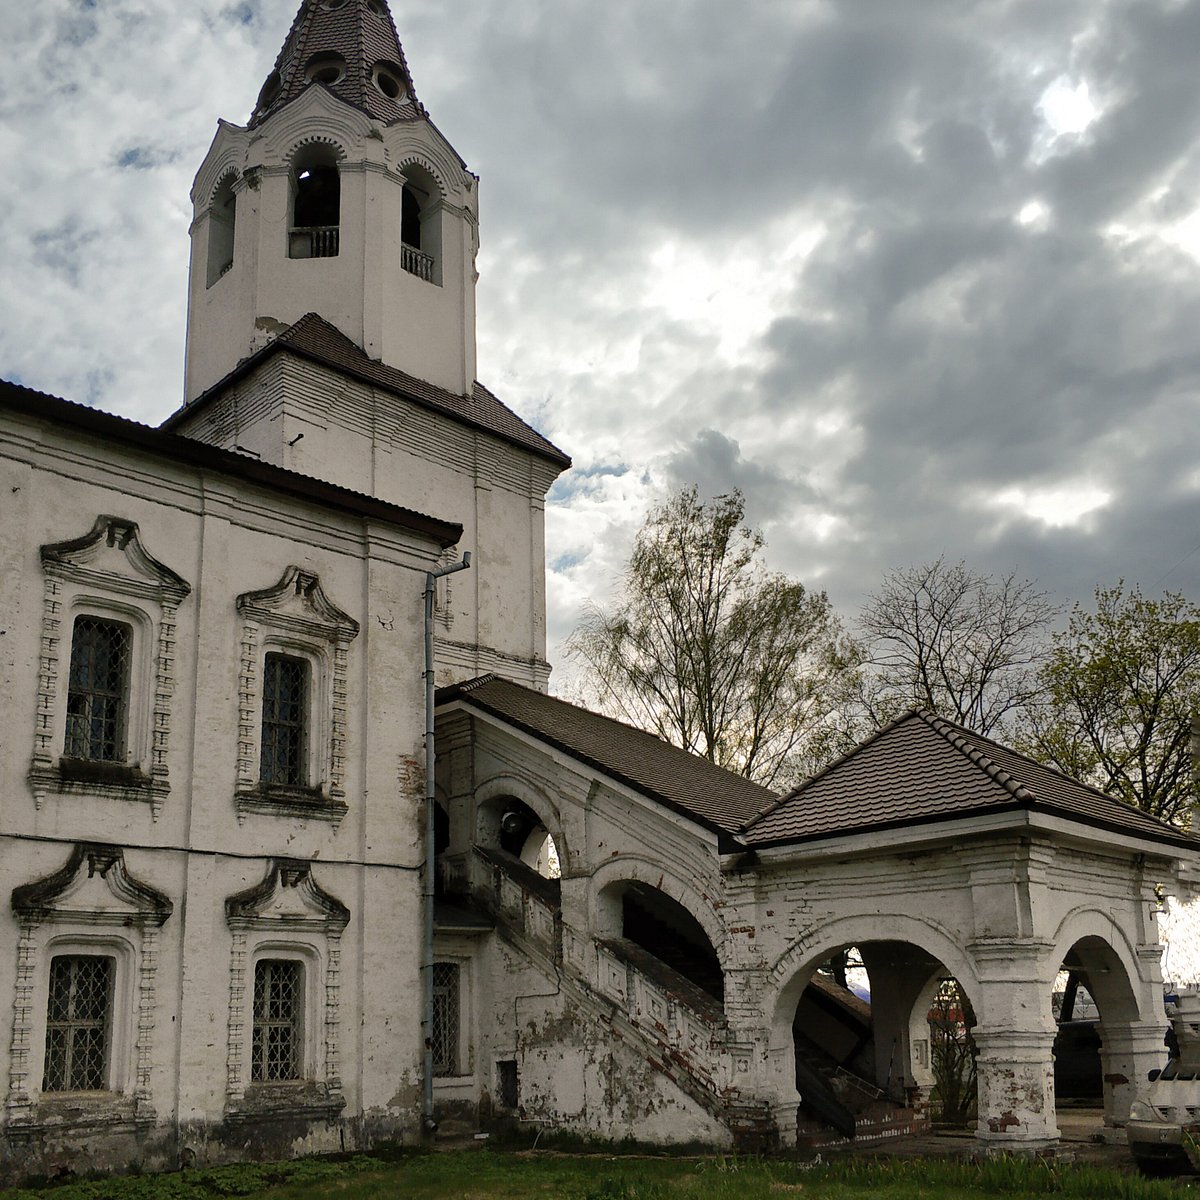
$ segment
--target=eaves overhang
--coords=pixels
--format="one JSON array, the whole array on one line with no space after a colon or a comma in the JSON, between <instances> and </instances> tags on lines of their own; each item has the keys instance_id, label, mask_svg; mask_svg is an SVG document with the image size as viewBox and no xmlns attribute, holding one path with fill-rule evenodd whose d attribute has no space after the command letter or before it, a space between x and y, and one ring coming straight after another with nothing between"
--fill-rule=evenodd
<instances>
[{"instance_id":1,"label":"eaves overhang","mask_svg":"<svg viewBox=\"0 0 1200 1200\"><path fill-rule=\"evenodd\" d=\"M436 707L436 716L462 712L504 731L544 753L549 750L556 759L575 770L596 777L619 793L632 800L649 800L692 829L698 829L715 839L717 853L724 856L746 848L735 835L657 792L638 783L607 764L588 756L535 728L472 703L469 698L457 697Z\"/></svg>"},{"instance_id":2,"label":"eaves overhang","mask_svg":"<svg viewBox=\"0 0 1200 1200\"><path fill-rule=\"evenodd\" d=\"M571 458L547 441L543 448L509 435L446 407L432 403L413 392L381 380L368 369L359 369L341 362L333 362L321 354L278 336L241 361L219 381L165 418L160 427L163 431L171 431L203 409L235 384L245 379L276 354L285 353L372 388L381 390L470 429L479 431L553 464L559 472L571 468Z\"/></svg>"},{"instance_id":3,"label":"eaves overhang","mask_svg":"<svg viewBox=\"0 0 1200 1200\"><path fill-rule=\"evenodd\" d=\"M317 506L384 522L430 540L443 549L456 545L462 537L463 525L433 517L330 483L180 435L6 381L0 380L0 410L7 410L193 468L213 471Z\"/></svg>"},{"instance_id":4,"label":"eaves overhang","mask_svg":"<svg viewBox=\"0 0 1200 1200\"><path fill-rule=\"evenodd\" d=\"M966 841L1014 834L1028 836L1043 835L1059 842L1163 859L1193 859L1200 868L1200 841L1181 832L1178 838L1141 836L1113 823L1082 821L1077 815L1046 805L1032 806L1016 801L1010 805L916 821L893 821L841 831L828 831L808 837L793 837L768 843L750 844L729 862L730 869L743 870L751 863L774 865L782 863L900 853L944 844L961 845Z\"/></svg>"}]
</instances>

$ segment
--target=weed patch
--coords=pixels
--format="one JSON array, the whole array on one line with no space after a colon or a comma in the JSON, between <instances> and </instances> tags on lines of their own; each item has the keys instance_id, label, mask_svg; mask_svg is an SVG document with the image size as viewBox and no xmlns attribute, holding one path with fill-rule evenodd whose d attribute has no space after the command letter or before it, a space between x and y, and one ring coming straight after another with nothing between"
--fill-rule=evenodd
<instances>
[{"instance_id":1,"label":"weed patch","mask_svg":"<svg viewBox=\"0 0 1200 1200\"><path fill-rule=\"evenodd\" d=\"M482 1150L419 1154L406 1150L192 1170L171 1174L74 1181L53 1187L12 1191L4 1200L216 1200L225 1196L252 1200L375 1200L395 1196L410 1200L653 1200L775 1200L800 1194L807 1200L970 1200L977 1197L1027 1198L1053 1196L1068 1200L1175 1200L1194 1191L1186 1182L1149 1180L1111 1170L1048 1161L998 1158L979 1161L841 1159L828 1163L718 1156L687 1160L665 1157L632 1157L609 1145L606 1152L580 1155Z\"/></svg>"}]
</instances>

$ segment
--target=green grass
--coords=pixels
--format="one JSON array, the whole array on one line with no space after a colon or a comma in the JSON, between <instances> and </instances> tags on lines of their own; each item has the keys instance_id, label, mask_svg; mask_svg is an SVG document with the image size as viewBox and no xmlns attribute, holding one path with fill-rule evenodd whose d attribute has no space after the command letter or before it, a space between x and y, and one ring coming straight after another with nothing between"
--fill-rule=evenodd
<instances>
[{"instance_id":1,"label":"green grass","mask_svg":"<svg viewBox=\"0 0 1200 1200\"><path fill-rule=\"evenodd\" d=\"M5 1200L208 1200L218 1197L270 1198L274 1200L370 1200L398 1196L408 1200L503 1200L526 1197L553 1200L782 1200L791 1195L810 1200L954 1200L978 1197L1030 1198L1051 1195L1068 1200L1165 1200L1199 1192L1186 1180L1147 1181L1109 1170L1030 1160L994 1159L981 1162L843 1160L815 1166L799 1162L712 1157L692 1159L480 1150L475 1152L401 1153L384 1158L362 1155L336 1159L313 1159L71 1183L50 1188L12 1191Z\"/></svg>"}]
</instances>

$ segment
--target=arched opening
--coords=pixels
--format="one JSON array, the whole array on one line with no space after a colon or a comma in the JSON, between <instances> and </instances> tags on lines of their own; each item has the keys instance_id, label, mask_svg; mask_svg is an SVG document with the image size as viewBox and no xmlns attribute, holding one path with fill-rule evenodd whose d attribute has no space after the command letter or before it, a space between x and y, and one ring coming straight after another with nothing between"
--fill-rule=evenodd
<instances>
[{"instance_id":1,"label":"arched opening","mask_svg":"<svg viewBox=\"0 0 1200 1200\"><path fill-rule=\"evenodd\" d=\"M289 230L289 257L296 259L335 257L339 252L340 214L340 180L336 152L327 145L311 144L300 149L292 163L292 215Z\"/></svg>"},{"instance_id":2,"label":"arched opening","mask_svg":"<svg viewBox=\"0 0 1200 1200\"><path fill-rule=\"evenodd\" d=\"M951 1061L950 1043L967 1047L956 1062L963 1075L959 1087L974 1088L974 1053L968 1034L974 1018L965 990L957 987L945 965L922 947L897 939L836 946L797 971L779 994L772 1036L773 1053L783 1055L784 1078L795 1085L798 1138L819 1140L832 1130L846 1138L901 1124L914 1129L927 1122L928 1101L951 1091L936 1073Z\"/></svg>"},{"instance_id":3,"label":"arched opening","mask_svg":"<svg viewBox=\"0 0 1200 1200\"><path fill-rule=\"evenodd\" d=\"M381 94L400 105L408 98L403 69L396 63L388 61L379 61L373 65L371 76L372 81Z\"/></svg>"},{"instance_id":4,"label":"arched opening","mask_svg":"<svg viewBox=\"0 0 1200 1200\"><path fill-rule=\"evenodd\" d=\"M1064 1120L1099 1126L1124 1120L1130 1096L1118 1095L1145 1084L1123 1060L1130 1048L1132 1027L1140 1020L1136 998L1122 959L1107 941L1095 935L1081 938L1066 953L1054 986L1051 1005L1056 1024L1054 1047L1054 1090L1057 1121L1061 1129ZM1159 1067L1165 1064L1167 1051L1164 1043Z\"/></svg>"},{"instance_id":5,"label":"arched opening","mask_svg":"<svg viewBox=\"0 0 1200 1200\"><path fill-rule=\"evenodd\" d=\"M236 215L236 195L233 188L235 177L231 172L223 178L215 191L209 212L207 279L207 287L211 286L232 268L234 260Z\"/></svg>"},{"instance_id":6,"label":"arched opening","mask_svg":"<svg viewBox=\"0 0 1200 1200\"><path fill-rule=\"evenodd\" d=\"M558 849L551 834L537 813L521 800L510 796L491 803L482 815L481 840L485 846L497 847L506 854L519 861L545 879L559 879L561 871Z\"/></svg>"},{"instance_id":7,"label":"arched opening","mask_svg":"<svg viewBox=\"0 0 1200 1200\"><path fill-rule=\"evenodd\" d=\"M664 969L664 980L669 986L673 976L680 976L713 1000L724 1004L724 974L716 951L704 927L688 909L659 889L640 882L627 880L611 883L599 895L599 922L601 931L615 944L627 943L648 955Z\"/></svg>"},{"instance_id":8,"label":"arched opening","mask_svg":"<svg viewBox=\"0 0 1200 1200\"><path fill-rule=\"evenodd\" d=\"M335 51L315 53L305 65L305 78L310 81L332 86L344 78L346 71L345 57Z\"/></svg>"},{"instance_id":9,"label":"arched opening","mask_svg":"<svg viewBox=\"0 0 1200 1200\"><path fill-rule=\"evenodd\" d=\"M970 998L955 978L939 972L929 984L913 1017L914 1022L923 1021L922 1031L928 1034L928 1071L932 1081L929 1085L930 1110L934 1119L945 1125L966 1128L976 1123L978 1109L977 1061L978 1053L973 1032L977 1022ZM913 1074L920 1072L922 1055L918 1046Z\"/></svg>"},{"instance_id":10,"label":"arched opening","mask_svg":"<svg viewBox=\"0 0 1200 1200\"><path fill-rule=\"evenodd\" d=\"M442 216L441 191L432 174L418 164L410 164L404 167L405 182L402 189L401 208L401 268L407 272L434 284L441 285Z\"/></svg>"}]
</instances>

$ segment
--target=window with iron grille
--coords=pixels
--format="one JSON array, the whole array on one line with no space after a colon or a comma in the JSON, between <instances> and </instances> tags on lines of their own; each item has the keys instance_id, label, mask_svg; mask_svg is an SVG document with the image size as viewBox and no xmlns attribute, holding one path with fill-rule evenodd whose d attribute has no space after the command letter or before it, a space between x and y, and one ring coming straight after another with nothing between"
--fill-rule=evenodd
<instances>
[{"instance_id":1,"label":"window with iron grille","mask_svg":"<svg viewBox=\"0 0 1200 1200\"><path fill-rule=\"evenodd\" d=\"M251 1059L251 1082L262 1083L296 1080L302 1077L303 964L295 960L263 959L256 963L254 981L254 1011Z\"/></svg>"},{"instance_id":2,"label":"window with iron grille","mask_svg":"<svg viewBox=\"0 0 1200 1200\"><path fill-rule=\"evenodd\" d=\"M115 963L113 957L96 955L58 955L51 959L47 1016L45 1066L42 1088L44 1092L106 1090L108 1082Z\"/></svg>"},{"instance_id":3,"label":"window with iron grille","mask_svg":"<svg viewBox=\"0 0 1200 1200\"><path fill-rule=\"evenodd\" d=\"M277 653L268 653L264 665L260 778L264 783L303 788L307 783L307 762L309 663L306 659Z\"/></svg>"},{"instance_id":4,"label":"window with iron grille","mask_svg":"<svg viewBox=\"0 0 1200 1200\"><path fill-rule=\"evenodd\" d=\"M433 1070L436 1076L450 1076L458 1074L458 1054L460 1011L460 968L458 963L438 962L433 964L433 1002L432 1025Z\"/></svg>"},{"instance_id":5,"label":"window with iron grille","mask_svg":"<svg viewBox=\"0 0 1200 1200\"><path fill-rule=\"evenodd\" d=\"M67 698L67 718L64 757L107 762L123 762L126 757L126 727L128 718L130 665L133 637L131 627L124 623L92 616L80 616L74 621Z\"/></svg>"}]
</instances>

